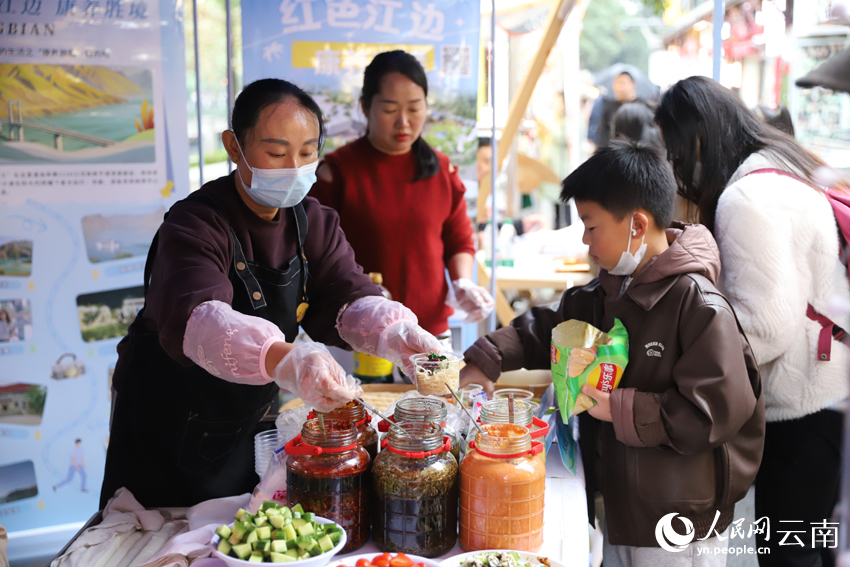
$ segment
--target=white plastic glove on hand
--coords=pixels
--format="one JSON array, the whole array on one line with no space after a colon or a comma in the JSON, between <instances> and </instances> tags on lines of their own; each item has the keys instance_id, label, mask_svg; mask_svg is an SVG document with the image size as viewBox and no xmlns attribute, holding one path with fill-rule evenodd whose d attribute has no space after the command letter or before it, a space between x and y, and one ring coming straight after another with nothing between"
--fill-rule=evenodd
<instances>
[{"instance_id":1,"label":"white plastic glove on hand","mask_svg":"<svg viewBox=\"0 0 850 567\"><path fill-rule=\"evenodd\" d=\"M267 351L273 343L285 340L283 332L274 324L262 318L246 315L234 310L230 305L219 301L208 301L197 306L191 314L184 333L183 352L191 360L214 376L233 383L253 385L262 385L270 383L273 379L265 372L265 359Z\"/></svg>"},{"instance_id":2,"label":"white plastic glove on hand","mask_svg":"<svg viewBox=\"0 0 850 567\"><path fill-rule=\"evenodd\" d=\"M486 288L477 285L469 279L461 278L452 281L452 285L455 297L455 302L450 306L459 308L468 314L463 323L477 323L487 318L495 306L495 301Z\"/></svg>"},{"instance_id":3,"label":"white plastic glove on hand","mask_svg":"<svg viewBox=\"0 0 850 567\"><path fill-rule=\"evenodd\" d=\"M414 377L414 371L410 356L422 353L441 352L441 345L437 339L418 325L418 320L414 313L400 303L392 301L380 296L369 296L357 300L345 308L338 317L337 328L341 338L358 351L388 360L401 367L407 376Z\"/></svg>"},{"instance_id":4,"label":"white plastic glove on hand","mask_svg":"<svg viewBox=\"0 0 850 567\"><path fill-rule=\"evenodd\" d=\"M332 356L325 346L318 343L303 343L298 345L285 356L273 371L274 381L282 388L297 394L304 402L308 406L319 412L329 412L362 395L362 390L356 386L353 377L347 377L344 371Z\"/></svg>"}]
</instances>

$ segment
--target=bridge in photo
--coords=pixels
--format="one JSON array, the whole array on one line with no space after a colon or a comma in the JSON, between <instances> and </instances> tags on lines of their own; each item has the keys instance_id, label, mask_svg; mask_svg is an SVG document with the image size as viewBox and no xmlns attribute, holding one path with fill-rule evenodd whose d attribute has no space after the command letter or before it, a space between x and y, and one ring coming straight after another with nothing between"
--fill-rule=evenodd
<instances>
[{"instance_id":1,"label":"bridge in photo","mask_svg":"<svg viewBox=\"0 0 850 567\"><path fill-rule=\"evenodd\" d=\"M9 140L25 141L24 130L26 128L54 134L54 145L57 150L63 150L63 137L79 140L97 146L106 147L117 143L116 141L89 135L73 131L52 126L48 124L41 124L30 121L24 121L23 116L21 102L20 100L13 100L8 102L8 110Z\"/></svg>"}]
</instances>

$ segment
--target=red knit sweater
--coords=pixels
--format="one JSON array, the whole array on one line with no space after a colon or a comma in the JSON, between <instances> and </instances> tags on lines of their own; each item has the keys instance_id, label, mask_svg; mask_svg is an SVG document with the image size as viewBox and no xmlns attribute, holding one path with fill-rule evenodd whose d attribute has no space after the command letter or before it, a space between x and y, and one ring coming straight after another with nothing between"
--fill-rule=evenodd
<instances>
[{"instance_id":1,"label":"red knit sweater","mask_svg":"<svg viewBox=\"0 0 850 567\"><path fill-rule=\"evenodd\" d=\"M464 196L465 188L446 155L437 152L441 170L433 177L415 182L410 181L415 174L415 161L412 154L390 155L378 152L365 137L341 147L325 157L323 162L331 167L334 179L330 183L318 181L309 194L339 213L340 225L355 253L355 259L367 272L382 272L384 284L395 298L416 313L422 327L433 334L446 332L452 309L444 304L449 289L444 274L448 259L461 252L474 253L473 228L466 211Z\"/></svg>"}]
</instances>

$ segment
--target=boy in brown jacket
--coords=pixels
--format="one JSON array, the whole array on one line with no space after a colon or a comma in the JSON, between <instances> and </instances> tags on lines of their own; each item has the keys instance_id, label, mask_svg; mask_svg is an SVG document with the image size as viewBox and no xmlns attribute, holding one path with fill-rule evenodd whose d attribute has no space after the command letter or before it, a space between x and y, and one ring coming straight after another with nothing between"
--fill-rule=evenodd
<instances>
[{"instance_id":1,"label":"boy in brown jacket","mask_svg":"<svg viewBox=\"0 0 850 567\"><path fill-rule=\"evenodd\" d=\"M731 306L715 286L720 271L719 252L710 232L701 225L671 224L677 184L669 163L653 149L632 143L616 142L598 152L563 181L561 198L565 202L572 198L585 225L584 242L601 269L599 277L587 285L566 291L557 310L534 308L505 327L478 340L464 355L468 364L462 372L461 383L495 381L504 370L550 368L551 329L565 320L579 319L607 331L618 317L629 332L629 363L618 388L608 395L585 385L583 391L598 403L580 417L580 443L587 481L588 511L592 523L595 492L604 496L606 517L604 566L726 565L729 527L736 502L745 496L754 479L761 460L765 425L763 397L756 362ZM679 549L663 536L670 533L671 513L680 517L672 526L687 548Z\"/></svg>"}]
</instances>

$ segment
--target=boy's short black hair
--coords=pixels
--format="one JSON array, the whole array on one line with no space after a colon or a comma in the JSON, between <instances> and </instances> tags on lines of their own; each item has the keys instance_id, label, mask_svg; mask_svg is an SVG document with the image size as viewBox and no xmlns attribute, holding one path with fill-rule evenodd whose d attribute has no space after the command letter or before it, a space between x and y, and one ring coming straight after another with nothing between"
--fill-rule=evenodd
<instances>
[{"instance_id":1,"label":"boy's short black hair","mask_svg":"<svg viewBox=\"0 0 850 567\"><path fill-rule=\"evenodd\" d=\"M640 208L649 211L658 227L667 228L673 220L674 204L677 186L672 167L658 149L633 141L612 141L608 147L601 148L562 182L561 200L566 203L571 199L593 202L620 219Z\"/></svg>"}]
</instances>

